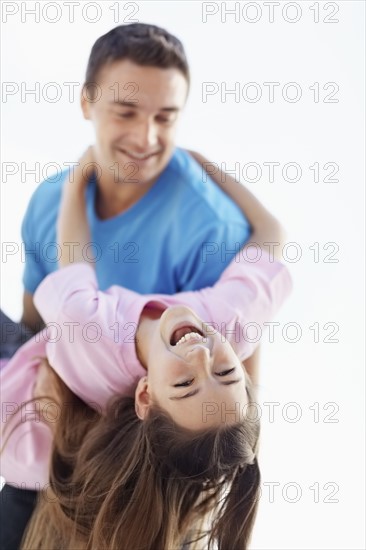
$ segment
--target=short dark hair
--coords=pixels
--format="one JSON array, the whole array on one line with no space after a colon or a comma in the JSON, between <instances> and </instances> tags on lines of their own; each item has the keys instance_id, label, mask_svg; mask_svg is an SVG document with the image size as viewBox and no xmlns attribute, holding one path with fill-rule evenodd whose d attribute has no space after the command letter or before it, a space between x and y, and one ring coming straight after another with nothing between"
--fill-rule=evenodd
<instances>
[{"instance_id":1,"label":"short dark hair","mask_svg":"<svg viewBox=\"0 0 366 550\"><path fill-rule=\"evenodd\" d=\"M84 87L91 88L92 93L100 71L104 66L119 60L128 59L141 66L150 66L162 68L177 68L185 77L189 86L190 78L188 64L184 48L180 40L165 30L154 25L139 23L134 23L127 25L119 25L98 39L93 46L90 55L86 72Z\"/></svg>"}]
</instances>

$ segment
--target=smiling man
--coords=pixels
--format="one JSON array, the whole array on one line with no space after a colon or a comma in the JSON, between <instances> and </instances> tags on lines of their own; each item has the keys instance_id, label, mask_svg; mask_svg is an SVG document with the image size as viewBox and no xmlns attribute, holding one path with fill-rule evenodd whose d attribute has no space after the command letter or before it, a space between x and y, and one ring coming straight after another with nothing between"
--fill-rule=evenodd
<instances>
[{"instance_id":1,"label":"smiling man","mask_svg":"<svg viewBox=\"0 0 366 550\"><path fill-rule=\"evenodd\" d=\"M98 183L101 201L97 204L99 216L109 218L114 213L119 214L133 204L151 188L166 167L174 152L174 140L180 114L184 107L188 92L187 77L175 67L165 69L160 67L140 66L130 60L115 61L100 71L97 90L92 88L89 93L90 84L85 85L86 92L82 97L82 107L85 118L92 121L96 134L96 145L94 149L97 161L101 168L101 173ZM88 100L90 92L93 101ZM99 96L97 100L96 91Z\"/></svg>"},{"instance_id":2,"label":"smiling man","mask_svg":"<svg viewBox=\"0 0 366 550\"><path fill-rule=\"evenodd\" d=\"M141 293L172 293L184 290L196 290L213 284L239 249L249 238L251 228L240 210L208 176L203 182L201 167L188 152L174 146L178 122L186 101L189 88L189 70L183 47L179 40L158 26L137 23L117 27L98 39L91 50L81 102L84 117L92 123L95 134L94 148L98 167L87 188L87 205L92 245L85 253L96 258L96 271L101 290L116 283ZM25 247L24 296L23 322L35 331L42 321L33 303L33 293L46 275L57 269L56 222L66 174L66 170L58 182L45 180L37 189L32 197L22 225L22 235Z\"/></svg>"}]
</instances>

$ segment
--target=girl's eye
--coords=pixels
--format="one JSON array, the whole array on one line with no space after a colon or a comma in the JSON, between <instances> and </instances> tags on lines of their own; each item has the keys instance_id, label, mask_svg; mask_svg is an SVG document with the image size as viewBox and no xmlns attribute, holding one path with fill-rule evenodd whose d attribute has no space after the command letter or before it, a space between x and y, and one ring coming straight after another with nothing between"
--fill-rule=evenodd
<instances>
[{"instance_id":1,"label":"girl's eye","mask_svg":"<svg viewBox=\"0 0 366 550\"><path fill-rule=\"evenodd\" d=\"M229 370L224 371L217 373L215 373L219 376L225 376L230 374L234 372L235 371L235 367Z\"/></svg>"},{"instance_id":2,"label":"girl's eye","mask_svg":"<svg viewBox=\"0 0 366 550\"><path fill-rule=\"evenodd\" d=\"M190 386L193 382L193 378L192 380L186 381L182 383L176 384L175 383L174 387L183 387Z\"/></svg>"}]
</instances>

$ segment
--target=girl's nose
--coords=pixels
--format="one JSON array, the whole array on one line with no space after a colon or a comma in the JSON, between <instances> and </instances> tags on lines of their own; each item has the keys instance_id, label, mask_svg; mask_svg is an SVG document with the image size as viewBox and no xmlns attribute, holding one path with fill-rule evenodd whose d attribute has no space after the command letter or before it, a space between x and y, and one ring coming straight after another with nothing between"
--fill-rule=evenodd
<instances>
[{"instance_id":1,"label":"girl's nose","mask_svg":"<svg viewBox=\"0 0 366 550\"><path fill-rule=\"evenodd\" d=\"M208 369L211 365L212 361L210 350L206 347L202 345L198 345L194 347L194 349L187 355L187 359L195 365L204 368Z\"/></svg>"}]
</instances>

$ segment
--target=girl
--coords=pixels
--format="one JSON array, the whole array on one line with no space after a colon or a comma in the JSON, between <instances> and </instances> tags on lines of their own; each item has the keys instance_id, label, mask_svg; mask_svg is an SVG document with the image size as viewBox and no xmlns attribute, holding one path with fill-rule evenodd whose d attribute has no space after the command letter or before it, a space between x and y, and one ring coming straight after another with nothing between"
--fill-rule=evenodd
<instances>
[{"instance_id":1,"label":"girl","mask_svg":"<svg viewBox=\"0 0 366 550\"><path fill-rule=\"evenodd\" d=\"M255 348L245 337L245 327L249 322L263 328L288 294L290 282L287 270L259 247L264 241L282 236L270 216L260 225L255 207L249 218L248 209L256 200L239 185L245 213L254 228L255 257L250 256L250 246L246 246L235 258L214 287L172 296L140 295L117 286L100 293L92 266L83 259L82 250L90 240L83 197L87 179L83 168L92 162L92 151L88 150L81 161L75 181L66 185L60 214L59 237L62 270L48 276L36 291L35 304L50 327L46 349L49 362L70 390L47 367L43 367L60 391L52 398L62 410L54 426L54 444L50 473L53 501L41 500L23 548L139 548L164 549L179 548L195 524L198 530L194 537L198 541L204 532L199 523L211 514L208 546L215 541L220 549L246 547L254 519L259 481L259 472L256 454L259 425L247 418L248 405L254 401L250 380L242 364ZM41 423L23 423L8 442L2 469L8 482L22 479L28 485L38 483L42 489L46 482L52 433ZM41 356L45 343L32 341L21 349L4 371L3 390L8 400L19 404L33 397L36 376L40 361L25 362L31 351ZM78 235L73 261L68 257L69 244ZM26 472L22 445L27 437L27 456L31 458ZM42 403L41 415L50 425L49 410ZM22 388L15 384L21 367L24 374ZM150 521L141 525L141 519L149 514ZM236 196L235 186L226 190ZM80 400L93 402L89 408ZM125 395L111 401L110 396ZM131 327L136 333L131 340Z\"/></svg>"}]
</instances>

